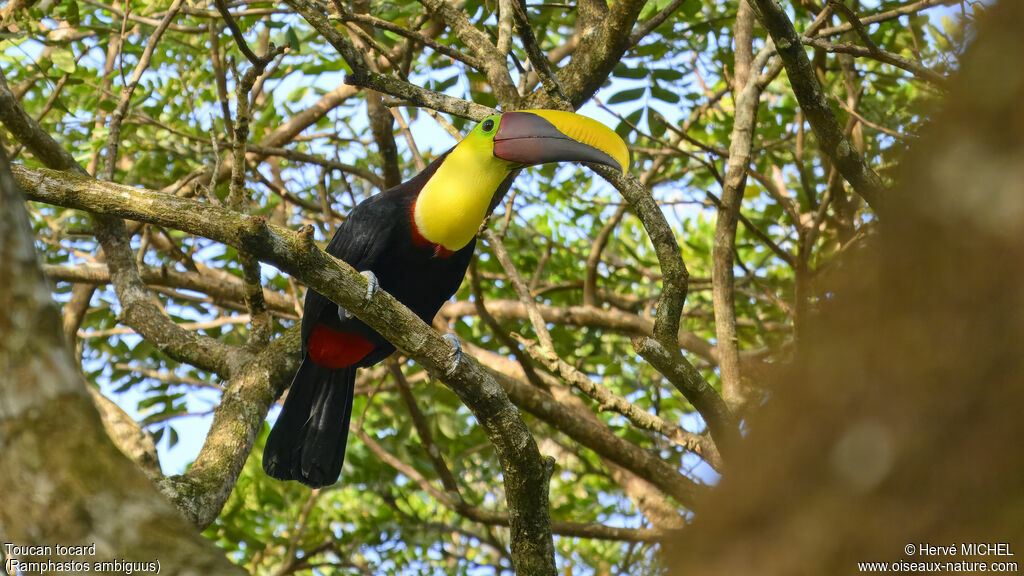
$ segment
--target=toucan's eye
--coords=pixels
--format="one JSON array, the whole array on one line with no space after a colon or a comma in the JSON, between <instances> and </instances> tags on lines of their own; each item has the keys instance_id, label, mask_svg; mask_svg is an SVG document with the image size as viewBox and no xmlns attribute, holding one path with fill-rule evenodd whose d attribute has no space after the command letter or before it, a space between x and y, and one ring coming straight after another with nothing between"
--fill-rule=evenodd
<instances>
[{"instance_id":1,"label":"toucan's eye","mask_svg":"<svg viewBox=\"0 0 1024 576\"><path fill-rule=\"evenodd\" d=\"M495 123L493 119L486 119L482 124L482 130L485 132L489 132L494 129Z\"/></svg>"}]
</instances>

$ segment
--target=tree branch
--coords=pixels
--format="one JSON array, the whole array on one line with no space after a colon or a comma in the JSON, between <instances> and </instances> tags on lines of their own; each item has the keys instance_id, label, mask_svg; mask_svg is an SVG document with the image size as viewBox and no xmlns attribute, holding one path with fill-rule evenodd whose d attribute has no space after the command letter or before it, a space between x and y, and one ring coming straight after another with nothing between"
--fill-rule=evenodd
<instances>
[{"instance_id":1,"label":"tree branch","mask_svg":"<svg viewBox=\"0 0 1024 576\"><path fill-rule=\"evenodd\" d=\"M679 473L674 467L630 442L619 437L607 426L591 418L593 414L584 408L576 411L557 401L552 395L492 368L487 371L498 381L516 404L593 451L641 477L678 501L681 505L692 508L703 490L701 486Z\"/></svg>"},{"instance_id":2,"label":"tree branch","mask_svg":"<svg viewBox=\"0 0 1024 576\"><path fill-rule=\"evenodd\" d=\"M902 57L897 54L879 49L874 51L868 48L848 43L832 43L817 37L801 36L801 42L805 45L824 50L830 53L850 54L854 56L871 58L878 61L907 71L919 78L940 86L945 86L948 80L942 75L912 60Z\"/></svg>"},{"instance_id":3,"label":"tree branch","mask_svg":"<svg viewBox=\"0 0 1024 576\"><path fill-rule=\"evenodd\" d=\"M232 31L239 46L253 64L236 83L236 118L234 124L232 144L232 170L228 198L228 204L231 209L243 213L249 213L249 199L246 193L246 148L249 135L249 126L252 119L250 100L250 93L256 80L264 71L266 67L284 49L275 49L272 45L265 56L257 57L247 46L241 32L231 17L223 0L216 0L216 4ZM251 318L249 339L246 344L248 350L255 352L266 346L270 339L272 324L263 295L260 263L251 254L239 251L238 257L243 273L244 301Z\"/></svg>"},{"instance_id":4,"label":"tree branch","mask_svg":"<svg viewBox=\"0 0 1024 576\"><path fill-rule=\"evenodd\" d=\"M113 180L116 168L122 121L130 105L132 96L144 72L148 67L154 51L162 36L182 6L184 0L174 0L168 11L150 36L129 81L122 88L119 100L110 117L108 128L108 136L106 144L106 153L103 174L103 180Z\"/></svg>"},{"instance_id":5,"label":"tree branch","mask_svg":"<svg viewBox=\"0 0 1024 576\"><path fill-rule=\"evenodd\" d=\"M496 257L509 278L520 300L526 308L531 324L543 348L554 354L554 347L552 339L544 321L528 288L515 266L503 243L494 232L489 229L485 229L482 235L490 246Z\"/></svg>"},{"instance_id":6,"label":"tree branch","mask_svg":"<svg viewBox=\"0 0 1024 576\"><path fill-rule=\"evenodd\" d=\"M574 107L565 94L556 76L552 70L550 63L541 48L530 24L526 9L524 0L507 0L506 5L512 13L518 33L531 64L541 82L552 108L567 111L574 111Z\"/></svg>"},{"instance_id":7,"label":"tree branch","mask_svg":"<svg viewBox=\"0 0 1024 576\"><path fill-rule=\"evenodd\" d=\"M473 26L464 13L444 0L419 0L431 13L441 19L484 65L483 71L500 106L507 110L513 110L519 107L519 96L508 70L506 58L490 41L487 35Z\"/></svg>"},{"instance_id":8,"label":"tree branch","mask_svg":"<svg viewBox=\"0 0 1024 576\"><path fill-rule=\"evenodd\" d=\"M449 343L393 297L380 289L366 300L366 279L351 267L316 248L308 232L297 234L267 223L264 218L248 216L192 200L142 189L97 181L49 170L18 167L15 174L34 200L121 217L126 217L192 233L247 251L303 281L355 315L449 386L473 413L491 440L501 461L511 522L512 552L518 570L524 574L555 574L553 543L551 537L547 487L552 464L543 460L527 427L497 381L467 353L453 359Z\"/></svg>"},{"instance_id":9,"label":"tree branch","mask_svg":"<svg viewBox=\"0 0 1024 576\"><path fill-rule=\"evenodd\" d=\"M226 383L226 389L214 414L214 419L203 446L194 462L184 474L165 478L159 482L160 489L189 521L202 530L215 520L229 497L270 408L288 385L298 366L300 358L300 329L294 326L273 341Z\"/></svg>"},{"instance_id":10,"label":"tree branch","mask_svg":"<svg viewBox=\"0 0 1024 576\"><path fill-rule=\"evenodd\" d=\"M604 166L586 164L614 186L630 204L633 211L643 225L655 249L662 272L662 289L659 299L653 332L655 337L667 347L676 348L675 343L678 339L680 320L684 303L687 295L689 274L683 261L676 237L660 208L655 201L650 191L631 175L624 175L618 171Z\"/></svg>"},{"instance_id":11,"label":"tree branch","mask_svg":"<svg viewBox=\"0 0 1024 576\"><path fill-rule=\"evenodd\" d=\"M39 268L23 197L7 169L6 158L0 158L0 227L0 301L18 304L0 307L0 332L9 336L0 340L0 414L0 443L5 465L0 468L0 488L6 497L0 513L5 539L28 545L96 543L95 556L67 557L61 560L82 561L124 559L134 561L159 560L163 572L178 574L245 574L183 520L179 514L160 497L147 477L111 443L61 336L60 317Z\"/></svg>"},{"instance_id":12,"label":"tree branch","mask_svg":"<svg viewBox=\"0 0 1024 576\"><path fill-rule=\"evenodd\" d=\"M215 301L229 301L233 303L244 303L244 289L241 281L236 278L215 277L194 272L182 272L166 268L144 267L140 269L140 277L147 285L169 287L197 291L208 295ZM76 266L50 265L43 265L44 272L51 281L56 282L60 281L94 285L111 283L108 266L100 264L81 264ZM264 298L271 310L281 314L294 315L293 301L286 295L264 288L263 292Z\"/></svg>"},{"instance_id":13,"label":"tree branch","mask_svg":"<svg viewBox=\"0 0 1024 576\"><path fill-rule=\"evenodd\" d=\"M372 89L406 101L417 106L424 107L476 121L498 113L496 109L469 101L432 91L399 79L368 71L358 75L346 76L345 82L351 85Z\"/></svg>"},{"instance_id":14,"label":"tree branch","mask_svg":"<svg viewBox=\"0 0 1024 576\"><path fill-rule=\"evenodd\" d=\"M929 8L939 6L947 6L959 4L961 0L919 0L919 1L887 11L867 16L860 18L860 22L865 25L868 25L898 18L905 15L914 14ZM815 35L820 37L837 35L853 30L853 25L850 23L845 23L837 26L818 30ZM826 10L830 8L826 4Z\"/></svg>"},{"instance_id":15,"label":"tree branch","mask_svg":"<svg viewBox=\"0 0 1024 576\"><path fill-rule=\"evenodd\" d=\"M622 415L637 427L656 432L663 435L674 443L703 457L714 468L721 469L722 463L717 450L712 442L707 438L688 432L677 425L644 411L624 398L615 394L592 380L580 371L557 356L545 351L534 343L520 337L516 338L532 358L545 365L549 370L558 375L566 382L598 403L602 411L611 411Z\"/></svg>"},{"instance_id":16,"label":"tree branch","mask_svg":"<svg viewBox=\"0 0 1024 576\"><path fill-rule=\"evenodd\" d=\"M594 327L622 333L631 336L649 336L654 330L654 322L641 316L614 309L605 310L593 307L579 306L559 307L537 304L537 308L545 322L568 325ZM716 347L691 332L680 329L676 338L676 347L680 347L692 353L711 364L718 364L718 353ZM503 318L529 319L527 309L522 302L514 300L488 300L486 303L487 311L497 317ZM443 304L440 314L449 317L469 316L477 313L475 302L459 300Z\"/></svg>"},{"instance_id":17,"label":"tree branch","mask_svg":"<svg viewBox=\"0 0 1024 576\"><path fill-rule=\"evenodd\" d=\"M466 64L471 67L479 70L483 69L482 61L474 56L454 49L438 42L429 36L406 28L368 14L358 14L347 10L340 14L342 21L346 22L350 21L362 24L367 24L380 29L389 31L429 47L439 53Z\"/></svg>"},{"instance_id":18,"label":"tree branch","mask_svg":"<svg viewBox=\"0 0 1024 576\"><path fill-rule=\"evenodd\" d=\"M228 27L239 49L257 72L257 74L262 74L265 68L283 49L275 48L272 43L266 55L261 56L257 56L248 45L242 32L229 11L225 0L214 0L214 3L220 15Z\"/></svg>"},{"instance_id":19,"label":"tree branch","mask_svg":"<svg viewBox=\"0 0 1024 576\"><path fill-rule=\"evenodd\" d=\"M692 365L677 351L668 350L653 338L636 338L633 343L634 348L660 372L684 395L703 417L720 451L727 456L729 451L735 444L738 438L738 423L725 402Z\"/></svg>"},{"instance_id":20,"label":"tree branch","mask_svg":"<svg viewBox=\"0 0 1024 576\"><path fill-rule=\"evenodd\" d=\"M745 393L740 369L738 340L734 302L734 281L733 266L736 231L746 184L747 170L752 152L757 113L763 86L759 81L760 70L773 51L770 40L755 59L751 47L755 14L744 0L737 15L735 38L736 72L734 87L735 112L721 202L718 208L713 240L712 257L712 291L717 345L719 350L722 396L730 406L739 407L745 404Z\"/></svg>"},{"instance_id":21,"label":"tree branch","mask_svg":"<svg viewBox=\"0 0 1024 576\"><path fill-rule=\"evenodd\" d=\"M583 292L583 306L600 307L601 303L598 297L597 283L598 275L597 268L601 261L601 256L612 234L622 219L626 211L628 204L621 204L603 226L592 243L586 262Z\"/></svg>"},{"instance_id":22,"label":"tree branch","mask_svg":"<svg viewBox=\"0 0 1024 576\"><path fill-rule=\"evenodd\" d=\"M757 7L761 21L773 39L786 69L795 95L818 139L821 149L833 162L843 176L853 188L876 212L883 216L886 188L879 176L871 169L853 145L846 137L841 126L830 108L805 51L800 37L789 18L776 0L751 0Z\"/></svg>"},{"instance_id":23,"label":"tree branch","mask_svg":"<svg viewBox=\"0 0 1024 576\"><path fill-rule=\"evenodd\" d=\"M579 44L570 61L560 72L558 76L562 87L569 101L577 108L592 97L630 46L630 32L645 2L641 0L620 0L608 7L606 16L595 23L595 29L584 30ZM548 102L547 94L538 93L531 96L528 103L529 107L545 107Z\"/></svg>"}]
</instances>

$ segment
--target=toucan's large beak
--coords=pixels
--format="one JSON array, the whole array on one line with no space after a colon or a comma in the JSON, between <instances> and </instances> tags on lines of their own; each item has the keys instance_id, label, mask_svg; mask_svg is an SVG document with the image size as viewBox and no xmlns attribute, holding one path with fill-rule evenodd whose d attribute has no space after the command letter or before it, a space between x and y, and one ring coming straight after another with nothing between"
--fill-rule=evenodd
<instances>
[{"instance_id":1,"label":"toucan's large beak","mask_svg":"<svg viewBox=\"0 0 1024 576\"><path fill-rule=\"evenodd\" d=\"M625 173L629 165L629 154L626 144L615 132L593 119L572 113L548 110L526 110L503 114L494 141L494 155L502 159L524 165L531 165L555 162L593 162L611 167Z\"/></svg>"}]
</instances>

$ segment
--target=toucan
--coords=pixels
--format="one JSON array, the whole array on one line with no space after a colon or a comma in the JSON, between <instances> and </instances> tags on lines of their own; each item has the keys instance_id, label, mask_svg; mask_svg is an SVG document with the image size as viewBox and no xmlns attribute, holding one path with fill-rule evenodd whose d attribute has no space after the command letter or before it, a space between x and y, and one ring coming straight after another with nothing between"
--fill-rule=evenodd
<instances>
[{"instance_id":1,"label":"toucan","mask_svg":"<svg viewBox=\"0 0 1024 576\"><path fill-rule=\"evenodd\" d=\"M376 289L384 289L429 324L444 302L456 292L462 282L475 247L478 229L508 190L521 167L554 162L592 162L626 172L630 157L624 141L600 122L574 113L545 110L524 110L491 116L482 120L465 138L407 181L364 200L351 210L325 249L368 277L368 297ZM379 363L395 351L395 347L373 329L311 288L306 295L301 325L303 359L293 379L283 407L267 439L263 457L264 472L279 480L296 480L313 488L334 484L341 473L350 425L356 369Z\"/></svg>"}]
</instances>

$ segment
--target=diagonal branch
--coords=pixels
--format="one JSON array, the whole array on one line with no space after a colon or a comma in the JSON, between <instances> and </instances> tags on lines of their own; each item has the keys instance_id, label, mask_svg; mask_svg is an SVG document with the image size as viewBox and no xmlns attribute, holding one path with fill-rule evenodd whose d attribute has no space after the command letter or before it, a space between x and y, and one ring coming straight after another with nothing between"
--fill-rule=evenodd
<instances>
[{"instance_id":1,"label":"diagonal branch","mask_svg":"<svg viewBox=\"0 0 1024 576\"><path fill-rule=\"evenodd\" d=\"M677 350L667 349L653 338L638 338L633 341L634 348L673 384L703 417L719 451L728 457L728 450L734 446L738 438L738 423L726 404L718 394L699 373Z\"/></svg>"},{"instance_id":2,"label":"diagonal branch","mask_svg":"<svg viewBox=\"0 0 1024 576\"><path fill-rule=\"evenodd\" d=\"M874 50L853 44L847 43L833 43L817 37L809 38L802 35L801 40L805 45L824 50L830 53L848 54L859 57L868 57L907 71L919 78L940 86L944 86L948 80L944 76L914 61L881 49Z\"/></svg>"},{"instance_id":3,"label":"diagonal branch","mask_svg":"<svg viewBox=\"0 0 1024 576\"><path fill-rule=\"evenodd\" d=\"M239 49L251 64L261 73L265 68L283 49L275 48L272 43L266 55L260 56L256 55L248 45L242 32L229 11L225 0L215 0L215 6L228 27Z\"/></svg>"},{"instance_id":4,"label":"diagonal branch","mask_svg":"<svg viewBox=\"0 0 1024 576\"><path fill-rule=\"evenodd\" d=\"M347 22L351 21L362 24L367 24L380 29L385 30L422 44L454 60L460 61L475 69L482 70L483 65L480 59L472 55L456 50L437 41L433 38L420 32L406 28L368 14L359 14L347 10L340 13L342 21Z\"/></svg>"},{"instance_id":5,"label":"diagonal branch","mask_svg":"<svg viewBox=\"0 0 1024 576\"><path fill-rule=\"evenodd\" d=\"M508 3L514 16L515 24L527 55L533 68L541 82L552 108L568 111L574 111L572 104L565 95L556 75L552 71L550 62L540 47L526 13L525 1L521 0L509 0Z\"/></svg>"},{"instance_id":6,"label":"diagonal branch","mask_svg":"<svg viewBox=\"0 0 1024 576\"><path fill-rule=\"evenodd\" d=\"M158 482L161 490L186 518L200 529L204 529L216 519L231 493L270 408L288 385L299 363L300 340L298 327L293 327L274 340L227 382L226 389L214 414L214 419L203 446L194 462L184 474L165 478Z\"/></svg>"},{"instance_id":7,"label":"diagonal branch","mask_svg":"<svg viewBox=\"0 0 1024 576\"><path fill-rule=\"evenodd\" d=\"M842 175L859 195L878 213L883 215L885 198L887 190L880 177L875 173L848 139L831 109L816 77L801 40L790 19L776 0L751 0L757 9L759 18L775 43L798 101L819 142L821 149L832 161Z\"/></svg>"},{"instance_id":8,"label":"diagonal branch","mask_svg":"<svg viewBox=\"0 0 1024 576\"><path fill-rule=\"evenodd\" d=\"M528 316L542 347L547 351L554 354L554 345L550 334L535 302L525 282L517 270L503 243L497 235L489 229L484 229L483 237L491 247L496 257L509 278L520 300L527 309Z\"/></svg>"},{"instance_id":9,"label":"diagonal branch","mask_svg":"<svg viewBox=\"0 0 1024 576\"><path fill-rule=\"evenodd\" d=\"M622 415L637 427L653 431L663 435L674 443L703 457L714 469L721 469L722 463L714 445L708 438L689 432L674 424L641 409L632 403L590 379L578 369L534 343L522 337L516 338L532 358L542 363L553 373L558 375L566 382L579 390L598 403L602 410L612 411Z\"/></svg>"},{"instance_id":10,"label":"diagonal branch","mask_svg":"<svg viewBox=\"0 0 1024 576\"><path fill-rule=\"evenodd\" d=\"M863 25L867 25L887 21L898 18L905 15L914 14L929 8L939 6L947 6L960 4L962 0L920 0L915 2L886 11L864 17L859 19ZM853 25L848 22L837 26L821 29L814 34L817 36L831 36L841 34L853 30ZM831 9L830 5L826 5L827 10Z\"/></svg>"},{"instance_id":11,"label":"diagonal branch","mask_svg":"<svg viewBox=\"0 0 1024 576\"><path fill-rule=\"evenodd\" d=\"M657 461L645 457L646 450L635 444L604 440L617 436L610 426L598 418L590 408L555 377L545 372L538 374L545 385L539 387L528 381L522 367L504 355L480 348L470 343L467 347L485 366L502 374L502 380L514 401L519 402L531 398L540 398L539 406L521 405L528 410L538 410L535 414L551 427L565 431L571 431L576 441L597 453L613 480L654 526L661 528L681 528L683 523L679 514L679 503L669 502L668 493L650 479L659 477ZM533 390L547 390L551 393L537 394ZM683 478L683 485L689 481Z\"/></svg>"},{"instance_id":12,"label":"diagonal branch","mask_svg":"<svg viewBox=\"0 0 1024 576\"><path fill-rule=\"evenodd\" d=\"M402 99L417 106L431 109L476 121L497 113L496 109L427 89L402 80L381 74L367 71L360 75L350 75L345 78L346 84L372 89Z\"/></svg>"},{"instance_id":13,"label":"diagonal branch","mask_svg":"<svg viewBox=\"0 0 1024 576\"><path fill-rule=\"evenodd\" d=\"M151 223L195 234L247 251L299 279L353 313L451 388L472 412L494 446L501 462L511 523L512 555L519 573L556 575L548 498L548 484L554 462L543 459L531 434L500 384L467 353L453 357L449 343L391 295L379 289L367 300L365 278L345 263L337 260L315 246L309 226L299 235L266 222L265 218L249 216L189 199L111 183L104 183L47 169L15 168L16 177L33 200Z\"/></svg>"},{"instance_id":14,"label":"diagonal branch","mask_svg":"<svg viewBox=\"0 0 1024 576\"><path fill-rule=\"evenodd\" d=\"M490 40L488 36L472 24L464 13L445 0L419 0L430 12L444 22L483 64L483 71L487 77L499 105L509 111L519 106L519 96L508 69L506 58Z\"/></svg>"}]
</instances>

